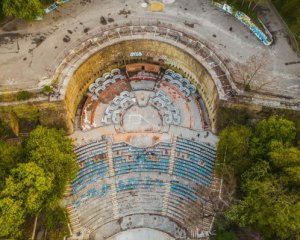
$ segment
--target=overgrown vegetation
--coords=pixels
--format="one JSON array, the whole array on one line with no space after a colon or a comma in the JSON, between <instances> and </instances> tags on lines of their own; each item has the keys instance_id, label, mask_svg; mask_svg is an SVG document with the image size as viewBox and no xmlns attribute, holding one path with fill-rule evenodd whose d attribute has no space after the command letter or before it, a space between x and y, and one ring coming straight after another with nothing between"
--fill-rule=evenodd
<instances>
[{"instance_id":1,"label":"overgrown vegetation","mask_svg":"<svg viewBox=\"0 0 300 240\"><path fill-rule=\"evenodd\" d=\"M33 20L37 17L42 16L44 13L44 7L49 4L55 1L51 0L3 0L1 1L0 2L1 6L0 13L0 19L1 21L1 17L8 16L12 16L28 20Z\"/></svg>"},{"instance_id":2,"label":"overgrown vegetation","mask_svg":"<svg viewBox=\"0 0 300 240\"><path fill-rule=\"evenodd\" d=\"M235 224L234 224L226 219L224 216L220 215L216 218L215 223L215 228L217 229L216 236L215 240L237 240L239 239L236 233L235 232L236 228Z\"/></svg>"},{"instance_id":3,"label":"overgrown vegetation","mask_svg":"<svg viewBox=\"0 0 300 240\"><path fill-rule=\"evenodd\" d=\"M231 6L235 8L236 10L241 11L245 13L256 23L257 23L257 13L258 12L254 11L255 7L259 4L262 4L266 1L262 0L243 0L245 1L237 0L226 0L226 4L227 3Z\"/></svg>"},{"instance_id":4,"label":"overgrown vegetation","mask_svg":"<svg viewBox=\"0 0 300 240\"><path fill-rule=\"evenodd\" d=\"M63 102L50 103L46 102L42 102L38 104L28 104L8 106L4 106L0 107L0 139L4 139L27 135L31 131L37 127L35 126L41 125L49 127L58 128L56 129L62 128L67 129L66 121L67 121L65 110Z\"/></svg>"},{"instance_id":5,"label":"overgrown vegetation","mask_svg":"<svg viewBox=\"0 0 300 240\"><path fill-rule=\"evenodd\" d=\"M285 240L299 239L300 233L300 196L299 192L300 182L300 150L297 141L295 141L296 133L296 128L294 123L281 117L272 116L267 119L261 121L253 127L237 125L230 126L226 128L221 132L217 152L218 161L221 166L220 172L226 172L227 168L233 169L236 180L236 199L226 213L226 218L238 226L244 228L249 228L259 233L265 239L280 239ZM233 230L225 229L228 234Z\"/></svg>"},{"instance_id":6,"label":"overgrown vegetation","mask_svg":"<svg viewBox=\"0 0 300 240\"><path fill-rule=\"evenodd\" d=\"M47 231L47 240L52 240L63 239L64 237L69 235L68 223L67 212L65 208L58 207L53 209L52 209L45 213L46 218L43 224L45 227Z\"/></svg>"},{"instance_id":7,"label":"overgrown vegetation","mask_svg":"<svg viewBox=\"0 0 300 240\"><path fill-rule=\"evenodd\" d=\"M25 91L19 91L16 96L16 97L18 101L22 101L30 99L33 95L32 93L24 90Z\"/></svg>"},{"instance_id":8,"label":"overgrown vegetation","mask_svg":"<svg viewBox=\"0 0 300 240\"><path fill-rule=\"evenodd\" d=\"M48 85L44 85L42 89L43 94L47 95L48 96L52 93L54 92L53 87L54 86Z\"/></svg>"},{"instance_id":9,"label":"overgrown vegetation","mask_svg":"<svg viewBox=\"0 0 300 240\"><path fill-rule=\"evenodd\" d=\"M51 229L57 228L59 234L65 235L67 230L67 222L64 210L58 208L58 204L63 195L64 190L68 180L73 178L77 172L76 156L73 151L73 145L71 140L65 136L65 133L61 130L50 129L39 126L31 132L28 138L20 145L9 144L2 141L0 143L0 228L0 238L19 239L24 239L24 225L27 220L46 212L46 226L52 233ZM51 238L55 240L60 238Z\"/></svg>"},{"instance_id":10,"label":"overgrown vegetation","mask_svg":"<svg viewBox=\"0 0 300 240\"><path fill-rule=\"evenodd\" d=\"M2 119L0 119L0 139L2 139L7 138L10 134L9 127L7 123Z\"/></svg>"}]
</instances>

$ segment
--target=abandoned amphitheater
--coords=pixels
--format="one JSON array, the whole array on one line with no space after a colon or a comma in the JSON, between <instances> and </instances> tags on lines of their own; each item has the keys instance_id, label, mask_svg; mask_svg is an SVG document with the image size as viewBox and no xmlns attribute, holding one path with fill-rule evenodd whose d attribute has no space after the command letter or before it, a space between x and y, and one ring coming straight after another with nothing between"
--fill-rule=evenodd
<instances>
[{"instance_id":1,"label":"abandoned amphitheater","mask_svg":"<svg viewBox=\"0 0 300 240\"><path fill-rule=\"evenodd\" d=\"M209 1L166 1L162 12L150 11L141 6L141 1L93 1L84 5L80 1L74 0L46 16L43 21L24 26L18 30L19 38L13 38L1 45L0 87L1 93L26 89L37 93L37 98L28 101L41 111L40 123L50 127L56 123L65 128L74 140L78 157L79 172L77 178L69 185L63 204L68 208L72 240L94 239L129 240L209 239L213 227L215 202L221 197L221 180L215 175L218 122L218 109L236 105L254 108L273 108L299 111L300 106L299 75L299 66L284 63L299 61L299 57L294 53L281 33L277 34L276 45L264 46L238 22L213 7ZM253 82L253 91L243 91L242 82L234 75L237 64L248 64L247 59L253 55L263 56L267 58ZM55 92L47 97L38 94L44 84L53 84ZM99 16L107 16L114 21L99 25ZM1 102L1 107L25 103ZM266 14L270 19L277 18L271 10ZM43 40L37 44L32 39L42 36ZM268 26L274 31L275 25ZM234 31L228 31L229 27L233 27Z\"/></svg>"}]
</instances>

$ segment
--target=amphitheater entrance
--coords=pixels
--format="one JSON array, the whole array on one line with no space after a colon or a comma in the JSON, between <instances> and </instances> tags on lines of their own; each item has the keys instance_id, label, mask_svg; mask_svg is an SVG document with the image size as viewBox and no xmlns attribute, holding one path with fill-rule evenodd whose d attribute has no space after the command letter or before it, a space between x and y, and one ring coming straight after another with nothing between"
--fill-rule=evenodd
<instances>
[{"instance_id":1,"label":"amphitheater entrance","mask_svg":"<svg viewBox=\"0 0 300 240\"><path fill-rule=\"evenodd\" d=\"M134 229L119 233L107 239L108 240L173 240L176 238L171 237L167 234L153 229L145 228L140 228L138 229Z\"/></svg>"}]
</instances>

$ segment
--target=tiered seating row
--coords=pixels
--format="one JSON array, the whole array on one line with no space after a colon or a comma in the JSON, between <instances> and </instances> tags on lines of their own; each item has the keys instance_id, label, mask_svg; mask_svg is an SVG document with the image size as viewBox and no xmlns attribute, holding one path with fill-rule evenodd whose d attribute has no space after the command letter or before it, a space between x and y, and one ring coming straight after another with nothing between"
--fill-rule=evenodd
<instances>
[{"instance_id":1,"label":"tiered seating row","mask_svg":"<svg viewBox=\"0 0 300 240\"><path fill-rule=\"evenodd\" d=\"M206 202L203 199L198 196L194 189L189 186L184 184L177 181L171 181L171 193L174 193L180 195L180 196L188 199L192 201L197 201L195 200L199 199L203 202Z\"/></svg>"},{"instance_id":2,"label":"tiered seating row","mask_svg":"<svg viewBox=\"0 0 300 240\"><path fill-rule=\"evenodd\" d=\"M215 158L216 156L215 149L211 148L212 147L206 144L190 141L185 139L179 139L177 140L177 144L176 146L182 151L186 153L190 152L191 154L189 155L193 155L193 154L198 156L200 157L195 159L199 160L199 158L205 162L204 166L212 170L213 170L214 166ZM191 160L195 160L193 157Z\"/></svg>"},{"instance_id":3,"label":"tiered seating row","mask_svg":"<svg viewBox=\"0 0 300 240\"><path fill-rule=\"evenodd\" d=\"M170 124L179 125L181 122L181 118L179 109L172 103L172 98L163 91L162 90L158 90L153 98L150 98L150 101L149 101L152 105L153 106L162 113L163 117L163 120L165 124Z\"/></svg>"},{"instance_id":4,"label":"tiered seating row","mask_svg":"<svg viewBox=\"0 0 300 240\"><path fill-rule=\"evenodd\" d=\"M164 186L164 183L161 181L155 180L151 180L151 178L140 179L138 178L129 178L127 181L127 183L122 180L119 180L117 183L117 189L116 187L117 192L121 191L130 190L141 188L145 189L149 189L153 186L160 186L160 187Z\"/></svg>"},{"instance_id":5,"label":"tiered seating row","mask_svg":"<svg viewBox=\"0 0 300 240\"><path fill-rule=\"evenodd\" d=\"M215 154L215 148L212 146L205 143L203 143L197 142L189 139L181 138L183 137L178 137L177 141L180 142L186 143L187 144L191 144L196 146L200 146L199 147L206 150L212 154Z\"/></svg>"},{"instance_id":6,"label":"tiered seating row","mask_svg":"<svg viewBox=\"0 0 300 240\"><path fill-rule=\"evenodd\" d=\"M211 179L210 175L205 174L200 167L195 164L192 164L185 160L176 158L175 160L174 167L174 172L173 170L174 175L191 181L196 183L200 185L206 186L210 186L211 183Z\"/></svg>"},{"instance_id":7,"label":"tiered seating row","mask_svg":"<svg viewBox=\"0 0 300 240\"><path fill-rule=\"evenodd\" d=\"M108 172L108 164L103 161L102 161L98 163L95 163L87 169L81 170L78 175L77 179L72 183L73 189L73 194L75 194L79 191L83 189L89 184L96 181L96 179L103 179L107 176Z\"/></svg>"},{"instance_id":8,"label":"tiered seating row","mask_svg":"<svg viewBox=\"0 0 300 240\"><path fill-rule=\"evenodd\" d=\"M169 69L167 69L164 76L163 75L163 80L167 81L174 85L178 86L179 90L184 93L186 97L188 97L192 94L196 93L196 88L193 84L192 85L188 79L181 77L183 76L178 73L175 73L173 70Z\"/></svg>"},{"instance_id":9,"label":"tiered seating row","mask_svg":"<svg viewBox=\"0 0 300 240\"><path fill-rule=\"evenodd\" d=\"M72 205L79 210L79 215L82 216L84 225L89 224L97 224L98 220L101 219L101 224L108 221L112 218L112 210L110 205L111 199L110 192L111 188L111 184L103 184L102 180L107 176L108 171L106 141L104 140L86 145L75 150L79 157L78 161L81 166L77 179L73 184L73 195L75 200ZM168 174L171 149L171 143L162 142L148 148L134 147L124 142L112 144L112 153L114 170L116 175L126 174L132 172L162 172ZM122 207L129 206L126 210L119 210L119 214L123 215L131 212L140 213L154 213L161 214L164 196L166 190L165 182L148 178L129 178L125 180L117 180L116 185L116 199ZM204 186L210 186L214 164L215 151L213 147L186 139L178 138L176 144L174 168L173 174L197 183ZM197 206L205 211L206 201L198 195L195 189L178 181L171 181L170 188L170 197L168 198L166 215L177 219L181 222L185 222L187 214L192 214L193 209L185 206L190 206L195 201ZM136 194L132 195L133 190ZM153 196L150 193L155 192Z\"/></svg>"},{"instance_id":10,"label":"tiered seating row","mask_svg":"<svg viewBox=\"0 0 300 240\"><path fill-rule=\"evenodd\" d=\"M135 104L136 100L135 96L127 91L120 92L120 96L116 96L107 108L106 107L105 113L101 121L105 124L109 124L113 123L116 124L120 124L121 122L122 116L125 111L130 107Z\"/></svg>"},{"instance_id":11,"label":"tiered seating row","mask_svg":"<svg viewBox=\"0 0 300 240\"><path fill-rule=\"evenodd\" d=\"M167 173L169 168L169 162L171 146L169 143L159 143L152 147L144 149L145 148L140 148L131 146L125 143L118 143L113 145L112 149L113 151L113 159L114 165L115 175L125 174L131 172L162 172Z\"/></svg>"},{"instance_id":12,"label":"tiered seating row","mask_svg":"<svg viewBox=\"0 0 300 240\"><path fill-rule=\"evenodd\" d=\"M75 148L74 152L78 155L85 154L87 150L92 149L92 148L97 146L98 145L105 143L107 142L104 140L99 140L79 147L77 148Z\"/></svg>"},{"instance_id":13,"label":"tiered seating row","mask_svg":"<svg viewBox=\"0 0 300 240\"><path fill-rule=\"evenodd\" d=\"M97 100L100 94L100 92L104 91L109 85L113 84L118 80L123 80L127 78L123 75L121 73L120 69L114 69L110 72L104 73L102 76L102 77L96 79L94 83L90 84L89 89L90 94L92 95L91 99L93 100Z\"/></svg>"},{"instance_id":14,"label":"tiered seating row","mask_svg":"<svg viewBox=\"0 0 300 240\"><path fill-rule=\"evenodd\" d=\"M174 172L173 170L174 175L187 179L201 185L210 186L214 167L215 152L214 148L206 144L200 143L195 142L187 139L178 138L176 144L176 150L174 166Z\"/></svg>"},{"instance_id":15,"label":"tiered seating row","mask_svg":"<svg viewBox=\"0 0 300 240\"><path fill-rule=\"evenodd\" d=\"M123 181L119 180L117 183L117 200L119 203L119 217L135 214L144 213L161 214L163 205L163 197L165 189L163 181L154 180L150 178L130 178ZM113 215L111 205L111 200L109 194L111 187L110 183L101 186L99 189L95 188L90 189L83 194L79 196L77 200L73 202L73 206L77 209L83 225L93 229L100 225L104 224L111 220ZM200 208L197 211L205 213L207 211L205 207L206 202L197 195L194 189L177 181L171 181L171 188L166 215L172 218L176 218L179 222L184 223L186 222L188 217L193 215L195 210L194 207ZM190 205L198 199L200 199L203 204L197 203L194 205ZM137 192L132 193L133 189Z\"/></svg>"},{"instance_id":16,"label":"tiered seating row","mask_svg":"<svg viewBox=\"0 0 300 240\"><path fill-rule=\"evenodd\" d=\"M99 179L104 179L108 172L108 165L105 161L107 154L106 143L105 139L101 141L97 141L75 149L78 156L78 161L80 168L77 178L72 184L73 188L73 194L75 194L79 191L83 189L90 183Z\"/></svg>"},{"instance_id":17,"label":"tiered seating row","mask_svg":"<svg viewBox=\"0 0 300 240\"><path fill-rule=\"evenodd\" d=\"M96 144L85 150L79 153L77 153L79 163L83 162L88 159L92 159L93 157L98 155L107 153L107 144L106 142L103 142ZM84 163L80 164L83 165L84 165Z\"/></svg>"},{"instance_id":18,"label":"tiered seating row","mask_svg":"<svg viewBox=\"0 0 300 240\"><path fill-rule=\"evenodd\" d=\"M191 146L183 146L179 144L177 144L176 149L176 157L186 159L186 161L189 161L195 163L193 164L201 165L204 170L208 173L212 173L213 171L214 166L214 162L209 158L203 154L203 153L198 150L198 151Z\"/></svg>"},{"instance_id":19,"label":"tiered seating row","mask_svg":"<svg viewBox=\"0 0 300 240\"><path fill-rule=\"evenodd\" d=\"M82 204L86 204L91 198L96 197L100 198L107 195L107 194L111 187L110 184L106 184L101 186L103 187L99 189L93 188L80 195L77 200L73 202L73 206L75 207L79 207Z\"/></svg>"}]
</instances>

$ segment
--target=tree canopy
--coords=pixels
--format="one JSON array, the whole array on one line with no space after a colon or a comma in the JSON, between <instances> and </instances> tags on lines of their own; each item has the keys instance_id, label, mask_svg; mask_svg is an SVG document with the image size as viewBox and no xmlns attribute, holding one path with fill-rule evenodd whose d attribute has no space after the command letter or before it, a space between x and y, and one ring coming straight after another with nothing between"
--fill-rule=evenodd
<instances>
[{"instance_id":1,"label":"tree canopy","mask_svg":"<svg viewBox=\"0 0 300 240\"><path fill-rule=\"evenodd\" d=\"M39 16L43 16L43 6L39 0L3 0L2 8L5 15L8 16L13 16L29 20L32 20Z\"/></svg>"},{"instance_id":2,"label":"tree canopy","mask_svg":"<svg viewBox=\"0 0 300 240\"><path fill-rule=\"evenodd\" d=\"M53 190L51 196L51 203L52 203L61 198L63 194L67 181L74 177L77 170L76 155L73 151L73 145L71 139L65 137L65 133L61 130L50 129L42 127L38 127L30 133L25 149L28 156L28 160L35 163L47 172L54 175L54 185Z\"/></svg>"},{"instance_id":3,"label":"tree canopy","mask_svg":"<svg viewBox=\"0 0 300 240\"><path fill-rule=\"evenodd\" d=\"M31 132L27 140L21 145L10 145L0 141L0 161L1 166L0 175L0 184L2 184L0 195L0 237L5 237L17 239L22 237L22 226L28 217L37 215L42 210L46 210L57 207L65 189L67 181L72 179L75 175L77 170L76 156L73 150L72 140L66 137L63 130L50 129L40 126Z\"/></svg>"},{"instance_id":4,"label":"tree canopy","mask_svg":"<svg viewBox=\"0 0 300 240\"><path fill-rule=\"evenodd\" d=\"M7 230L2 233L6 236L14 237L19 236L21 230L21 226L25 221L25 216L36 214L40 210L41 210L47 199L52 187L53 176L48 175L44 172L45 171L32 162L19 164L18 167L13 169L10 176L6 180L6 184L4 189L1 193L0 208L1 216L0 220L4 225ZM16 221L16 217L20 218Z\"/></svg>"},{"instance_id":5,"label":"tree canopy","mask_svg":"<svg viewBox=\"0 0 300 240\"><path fill-rule=\"evenodd\" d=\"M251 129L245 126L229 126L222 131L219 136L219 141L217 151L217 156L220 161L226 158L226 163L236 169L235 175L240 176L250 164L249 153L249 145L252 134Z\"/></svg>"},{"instance_id":6,"label":"tree canopy","mask_svg":"<svg viewBox=\"0 0 300 240\"><path fill-rule=\"evenodd\" d=\"M8 177L11 170L12 169L17 166L18 163L22 162L22 150L21 146L4 142L0 140L0 191L2 190L5 184L5 179Z\"/></svg>"},{"instance_id":7,"label":"tree canopy","mask_svg":"<svg viewBox=\"0 0 300 240\"><path fill-rule=\"evenodd\" d=\"M34 163L30 161L29 163L19 164L17 168L13 169L10 176L6 180L6 184L4 189L1 194L3 196L22 201L27 213L34 214L38 212L41 208L47 199L49 194L52 190L53 174L45 173L45 171Z\"/></svg>"},{"instance_id":8,"label":"tree canopy","mask_svg":"<svg viewBox=\"0 0 300 240\"><path fill-rule=\"evenodd\" d=\"M16 200L8 197L4 198L0 198L0 236L1 238L9 236L10 238L14 239L18 237L22 234L20 227L25 221L25 210L20 200Z\"/></svg>"},{"instance_id":9,"label":"tree canopy","mask_svg":"<svg viewBox=\"0 0 300 240\"><path fill-rule=\"evenodd\" d=\"M236 202L230 207L226 214L229 219L242 227L249 227L258 232L266 239L298 239L300 226L300 197L299 193L300 175L300 153L299 146L296 146L294 142L296 131L294 123L283 118L273 116L260 122L252 129L242 126L232 126L224 129L220 135L218 147L218 161L223 162L225 158L225 164L233 167L238 180L238 187L239 189Z\"/></svg>"}]
</instances>

